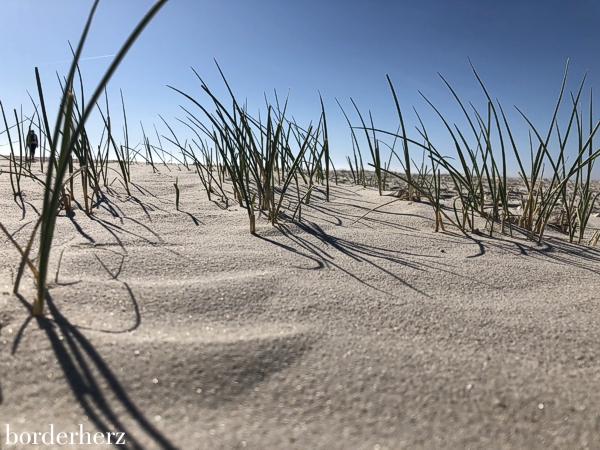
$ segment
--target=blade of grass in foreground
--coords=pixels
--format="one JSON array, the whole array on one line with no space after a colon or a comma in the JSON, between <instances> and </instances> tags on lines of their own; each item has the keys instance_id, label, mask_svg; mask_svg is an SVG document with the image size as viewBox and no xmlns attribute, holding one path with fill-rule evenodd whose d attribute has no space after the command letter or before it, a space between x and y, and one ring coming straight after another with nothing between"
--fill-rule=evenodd
<instances>
[{"instance_id":1,"label":"blade of grass in foreground","mask_svg":"<svg viewBox=\"0 0 600 450\"><path fill-rule=\"evenodd\" d=\"M76 144L86 121L93 108L86 109L79 123L73 123L73 96L71 92L76 68L99 0L95 0L81 38L77 47L66 84L54 130L49 167L47 173L47 179L42 214L42 231L40 239L39 260L37 286L38 291L33 307L33 315L38 317L43 315L44 301L47 289L46 281L48 266L58 207L60 202L62 181L67 167L68 158ZM96 103L108 82L132 45L150 21L168 0L157 0L137 25L123 45L102 78L88 104L92 105ZM57 154L56 147L62 129L60 154ZM56 176L53 168L56 163Z\"/></svg>"},{"instance_id":2,"label":"blade of grass in foreground","mask_svg":"<svg viewBox=\"0 0 600 450\"><path fill-rule=\"evenodd\" d=\"M330 159L329 152L329 143L326 118L324 104L320 92L319 94L321 105L323 121L324 143L324 149L325 171L326 193L326 201L329 202L330 200L329 174Z\"/></svg>"}]
</instances>

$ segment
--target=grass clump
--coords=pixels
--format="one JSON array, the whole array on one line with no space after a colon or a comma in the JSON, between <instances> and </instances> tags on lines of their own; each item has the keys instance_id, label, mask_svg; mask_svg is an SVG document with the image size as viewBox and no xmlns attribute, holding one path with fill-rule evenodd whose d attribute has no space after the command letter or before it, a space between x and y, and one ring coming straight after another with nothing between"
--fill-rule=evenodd
<instances>
[{"instance_id":1,"label":"grass clump","mask_svg":"<svg viewBox=\"0 0 600 450\"><path fill-rule=\"evenodd\" d=\"M311 193L317 183L325 183L326 199L329 198L329 174L330 162L325 109L321 98L321 115L317 124L304 128L286 117L288 98L281 108L278 101L273 105L268 102L266 119L256 118L249 114L246 107L238 102L221 70L217 65L230 96L231 108L227 108L210 90L195 71L203 90L208 96L215 109L212 113L195 98L177 89L172 88L189 100L208 118L209 124L205 125L196 115L182 107L187 115L187 125L194 130L198 140L193 140L195 147L201 150L203 161L197 158L191 146L186 149L175 136L171 142L181 150L182 154L191 157L209 197L214 182L224 196L223 182L226 178L231 181L234 199L248 212L251 235L256 233L256 214L264 212L271 225L286 217L282 212L283 201L289 194L290 187L295 185L298 205L309 202ZM307 190L303 196L300 192L300 178ZM209 147L214 149L215 160Z\"/></svg>"},{"instance_id":2,"label":"grass clump","mask_svg":"<svg viewBox=\"0 0 600 450\"><path fill-rule=\"evenodd\" d=\"M440 119L447 130L456 153L456 159L441 153L430 139L421 119L415 109L420 126L417 130L420 141L407 137L403 117L392 82L388 79L400 123L397 131L393 132L366 125L358 110L361 126L351 127L353 143L356 139L354 128L364 130L372 153L374 170L379 190L382 172L402 180L408 188L404 199L417 200L422 196L432 205L435 215L435 230L443 230L442 217L463 231L477 231L475 217L484 218L491 237L496 226L499 231L512 233L514 226L525 230L528 239L541 241L548 225L553 226L566 233L570 242L582 240L592 211L599 194L591 191L591 173L594 162L600 154L600 150L593 150L592 142L600 123L593 124L592 94L590 90L589 119L586 131L582 112L581 97L585 81L584 77L577 92L570 94L569 116L566 126L561 127L558 122L558 114L563 100L568 70L567 62L559 95L547 132L543 135L519 108L515 107L530 129L529 170L525 168L523 152L517 145L502 106L498 100L494 102L472 64L471 68L486 98L486 112L482 115L471 102L468 109L447 81L439 75L454 97L468 124L467 130L461 129L447 120L428 98L421 94ZM403 172L393 172L382 166L378 153L379 143L376 133L400 139L403 150L401 158L390 146L391 152L403 168ZM517 162L524 192L517 192L508 184L507 159L511 151ZM450 209L440 202L441 178L442 171L449 176L455 196ZM419 167L410 157L409 146L423 152L423 162ZM576 156L569 162L567 148ZM568 138L576 135L576 142L572 143ZM516 196L519 200L518 208L514 208ZM411 167L416 167L417 174L411 173ZM360 181L350 166L356 182Z\"/></svg>"},{"instance_id":3,"label":"grass clump","mask_svg":"<svg viewBox=\"0 0 600 450\"><path fill-rule=\"evenodd\" d=\"M73 196L73 184L68 194L65 189L66 183L71 183L75 174L81 174L86 214L91 212L91 202L87 190L91 184L97 193L101 170L96 170L90 145L85 130L85 123L111 77L130 48L146 26L168 0L159 0L154 3L129 36L106 71L88 103L91 107L86 107L83 103L83 87L81 91L81 104L76 97L74 86L75 75L79 74L81 87L81 77L78 67L78 62L99 0L96 0L92 7L77 47L73 54L73 60L68 75L61 84L62 94L58 115L53 130L49 126L39 72L35 70L41 109L44 123L44 133L47 138L50 152L45 179L42 213L27 246L25 252L15 243L22 255L23 261L17 278L16 289L24 266L28 265L34 274L37 284L37 291L32 310L33 315L38 317L43 315L45 295L47 290L46 279L57 214L61 205L68 208ZM27 257L39 227L41 231L39 239L38 264L36 269ZM21 169L23 165L20 159L18 167L12 149L11 156L16 181L13 190L16 194L20 193L19 180L20 173L17 168ZM72 154L76 157L81 167L76 171L72 169ZM70 169L70 176L65 180L66 171ZM101 163L105 164L108 160L107 156ZM3 118L8 132L7 120ZM3 226L3 231L8 234Z\"/></svg>"}]
</instances>

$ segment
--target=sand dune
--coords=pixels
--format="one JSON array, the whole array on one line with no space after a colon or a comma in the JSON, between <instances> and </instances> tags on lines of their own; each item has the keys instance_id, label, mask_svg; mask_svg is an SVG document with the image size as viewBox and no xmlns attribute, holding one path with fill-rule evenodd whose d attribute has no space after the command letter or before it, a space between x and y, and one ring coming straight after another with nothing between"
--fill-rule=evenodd
<instances>
[{"instance_id":1,"label":"sand dune","mask_svg":"<svg viewBox=\"0 0 600 450\"><path fill-rule=\"evenodd\" d=\"M427 204L397 201L350 225L364 213L392 198L344 182L332 187L331 202L325 203L322 189L315 189L311 204L302 208L302 222L272 227L263 217L257 220L257 236L250 236L246 211L232 203L227 207L207 200L195 173L174 167L157 174L143 164L132 170L132 198L114 184L91 218L76 208L71 217L62 212L57 223L50 274L50 300L44 320L33 320L23 303L34 298L34 284L29 274L22 280L21 297L11 294L20 256L4 236L0 242L1 448L32 448L7 444L6 423L14 433L58 431L124 432L132 448L339 448L376 449L422 448L600 448L600 313L600 249L567 243L564 236L550 231L542 244L535 244L516 232L513 237L464 234L448 226L446 232L433 233L433 216ZM0 175L0 220L20 243L26 242L41 206L41 188L31 182L24 183L24 203L14 202L7 174ZM175 210L173 182L177 175L181 192L180 212ZM75 444L55 448L105 448ZM591 229L600 228L599 218L592 217Z\"/></svg>"}]
</instances>

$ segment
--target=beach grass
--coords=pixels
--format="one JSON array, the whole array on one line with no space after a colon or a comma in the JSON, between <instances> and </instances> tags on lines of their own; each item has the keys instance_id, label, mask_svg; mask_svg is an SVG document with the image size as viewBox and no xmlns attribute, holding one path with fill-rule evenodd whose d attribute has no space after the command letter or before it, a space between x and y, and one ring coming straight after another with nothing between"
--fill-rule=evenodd
<instances>
[{"instance_id":1,"label":"beach grass","mask_svg":"<svg viewBox=\"0 0 600 450\"><path fill-rule=\"evenodd\" d=\"M86 213L91 213L91 202L87 191L91 176L96 194L99 187L99 177L91 160L92 154L85 130L85 123L111 77L139 35L167 0L158 0L148 11L131 33L109 66L88 102L89 108L84 107L83 86L80 77L81 97L78 102L74 92L75 77L78 72L78 62L89 31L99 0L93 4L78 44L73 54L73 60L68 75L61 84L62 94L58 115L52 131L49 125L39 73L36 67L36 77L41 108L44 120L44 132L50 148L50 153L44 185L44 197L42 211L39 221L41 231L39 239L38 265L35 274L37 283L37 295L33 303L32 314L37 317L42 316L47 288L46 281L49 261L58 209L62 205L68 207L74 191L71 184L70 195L65 193L65 183L72 180L76 172L72 170L71 155L75 154L79 161L83 192ZM12 146L11 138L11 179L15 195L20 194L19 180L24 166L21 156L17 165ZM27 251L22 252L23 261L29 263L28 252L35 237L34 233L27 246ZM70 166L72 172L66 182L65 175ZM9 129L5 115L3 113L7 134ZM20 274L25 264L21 263Z\"/></svg>"},{"instance_id":2,"label":"beach grass","mask_svg":"<svg viewBox=\"0 0 600 450\"><path fill-rule=\"evenodd\" d=\"M213 181L219 188L220 192L224 195L222 186L224 177L231 180L234 198L248 213L251 235L256 233L256 215L264 211L270 223L274 226L283 218L281 208L291 186L298 185L300 178L307 187L307 193L301 198L298 186L296 193L299 202L309 203L313 186L317 183L324 183L328 200L330 158L324 102L320 96L321 114L316 125L310 124L305 128L286 117L288 98L282 106L277 100L275 106L267 102L267 113L264 121L249 114L246 107L238 102L218 64L218 69L230 96L231 110L216 97L195 70L194 72L201 83L201 87L215 109L213 113L198 100L176 88L170 87L193 103L209 121L208 126L195 114L182 106L187 115L187 126L194 131L196 138L193 142L203 156L203 161L198 158L192 148L183 146L174 134L170 142L177 146L182 154L192 159L209 198L212 191ZM219 173L218 177L213 176L214 168Z\"/></svg>"},{"instance_id":3,"label":"beach grass","mask_svg":"<svg viewBox=\"0 0 600 450\"><path fill-rule=\"evenodd\" d=\"M563 101L568 71L568 60L558 98L547 132L543 135L519 108L515 107L530 129L530 147L528 152L518 148L506 116L499 101L494 102L472 64L472 71L487 100L486 111L483 115L469 102L469 109L442 75L440 77L455 99L468 125L466 131L452 124L425 95L420 94L437 115L448 133L456 153L455 157L442 154L431 140L419 115L415 112L421 126L417 129L418 139L408 138L401 109L391 78L387 77L399 120L398 130L393 131L376 128L372 121L368 126L353 100L361 126L350 125L352 141L357 142L355 129L363 130L368 142L377 186L381 193L381 172L400 179L408 187L404 199L415 200L414 192L428 200L435 212L435 231L443 229L443 217L462 231L471 232L476 231L475 217L484 218L490 237L496 230L512 234L513 227L519 227L527 232L528 239L540 242L548 225L556 227L568 235L569 242L582 241L591 214L599 194L591 189L591 176L593 164L600 154L600 150L593 150L593 138L598 129L600 122L593 124L593 106L591 90L587 132L584 128L581 97L585 81L584 77L576 93L571 93L571 105L567 106L569 113L567 124L562 127L558 122L559 110ZM393 172L381 166L380 145L376 133L400 139L403 147L402 157L391 148L390 156L395 156L404 172ZM516 192L509 187L507 164L509 148L517 161L523 189L519 208L513 207ZM440 204L440 183L442 171L450 177L455 195L450 209ZM355 167L347 157L355 184L364 179L364 171L354 153ZM409 146L423 153L423 164L417 165L411 157ZM529 172L525 168L523 154L530 154ZM573 148L574 157L568 162L567 148ZM558 144L557 150L552 148L553 136ZM569 142L569 137L576 135L576 143Z\"/></svg>"},{"instance_id":4,"label":"beach grass","mask_svg":"<svg viewBox=\"0 0 600 450\"><path fill-rule=\"evenodd\" d=\"M121 91L121 106L124 124L122 144L118 144L112 128L106 84L135 40L167 0L154 4L128 38L88 101L84 97L82 76L77 64L98 3L94 3L73 57L68 76L61 80L62 97L56 122L50 128L39 71L35 70L40 106L30 118L20 118L14 109L15 125L11 126L0 102L5 130L10 143L9 170L13 195L21 195L21 177L34 177L44 188L43 209L31 238L23 249L11 238L22 256L15 286L16 292L25 266L31 269L37 281L37 295L32 309L35 317L43 314L48 266L58 211L63 208L69 213L75 200L75 179L80 178L84 212L90 216L102 189L109 187L108 165L110 151L116 155L119 181L130 197L131 166L139 156L157 172L154 156L169 170L168 156L187 170L195 170L209 201L215 193L227 208L231 199L247 211L250 233L255 235L257 218L263 215L273 227L284 221L302 221L302 205L309 205L317 186L324 186L325 202L330 200L331 167L337 182L337 174L332 163L325 104L319 92L320 110L317 121L301 126L288 112L289 93L281 105L275 91L275 102L271 104L265 96L266 115L253 116L235 96L221 68L217 67L229 95L225 100L219 99L194 69L206 101L170 86L200 112L181 106L186 120L178 119L193 135L182 140L161 116L171 136L161 136L155 128L159 145L152 145L142 125L142 149L131 148L124 96ZM467 124L465 130L451 123L425 95L420 93L446 129L456 155L444 155L432 140L417 110L413 108L419 124L416 137L408 137L405 117L391 78L386 76L398 120L395 131L376 128L371 111L364 115L350 97L360 125L355 127L338 101L351 133L352 154L346 158L352 183L366 187L369 183L382 195L390 181L396 179L404 183L396 198L374 208L353 222L386 205L401 200L429 202L434 212L434 231L445 231L449 225L463 232L479 232L477 222L483 218L490 237L496 232L512 234L515 228L524 230L528 239L541 241L548 226L554 227L567 235L569 242L584 242L587 224L600 194L592 189L592 167L600 152L593 149L593 138L600 125L593 123L593 103L591 90L587 117L583 114L582 99L585 76L575 94L571 92L567 125L558 124L559 110L565 102L568 61L557 102L547 132L542 133L520 109L516 109L529 128L529 149L524 150L517 144L501 103L493 100L472 64L472 72L487 101L483 112L461 100L448 81L439 76L454 98ZM35 175L23 154L22 131L33 126L35 116L40 133L50 148L45 177ZM99 112L104 125L101 140L94 152L84 124L94 108ZM516 190L510 185L507 163L509 152L517 161L522 190ZM366 171L357 132L365 134L372 172ZM39 227L41 231L36 268L29 256ZM449 202L442 195L443 179L449 180L452 197ZM19 152L17 156L10 133L11 128L18 132ZM175 177L175 210L180 208L179 180ZM403 169L399 172L391 170L393 158ZM169 142L175 150L164 149L161 137ZM573 148L576 158L567 158L567 151ZM598 240L597 232L589 242L595 245ZM394 139L390 145L383 137ZM419 163L412 155L421 155ZM99 104L104 94L104 108Z\"/></svg>"}]
</instances>

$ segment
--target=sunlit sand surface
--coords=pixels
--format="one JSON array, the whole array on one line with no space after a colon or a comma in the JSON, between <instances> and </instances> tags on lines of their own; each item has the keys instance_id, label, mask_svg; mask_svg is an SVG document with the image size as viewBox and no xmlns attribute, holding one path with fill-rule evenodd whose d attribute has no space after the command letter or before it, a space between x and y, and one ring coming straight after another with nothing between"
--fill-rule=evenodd
<instances>
[{"instance_id":1,"label":"sunlit sand surface","mask_svg":"<svg viewBox=\"0 0 600 450\"><path fill-rule=\"evenodd\" d=\"M600 352L600 249L566 242L566 236L550 229L540 245L515 230L512 237L498 234L464 234L446 224L446 232L434 233L433 209L426 203L393 202L350 226L361 215L392 198L340 179L326 204L323 188L316 187L310 204L302 208L302 221L272 227L263 216L256 219L256 237L249 234L247 212L231 201L227 209L218 201L208 201L195 173L175 166L155 174L147 165L133 165L131 197L115 182L90 218L77 206L69 217L62 211L58 219L49 274L49 299L44 320L33 320L23 303L34 299L33 277L27 272L18 297L11 292L20 259L17 251L4 236L0 242L0 424L18 432L73 431L124 432L135 449L296 448L382 449L447 448L600 448ZM22 201L14 201L7 174L0 176L0 220L20 244L26 243L41 206L42 187L24 180ZM175 176L181 192L180 211L175 211ZM599 218L590 218L590 233L600 227Z\"/></svg>"}]
</instances>

